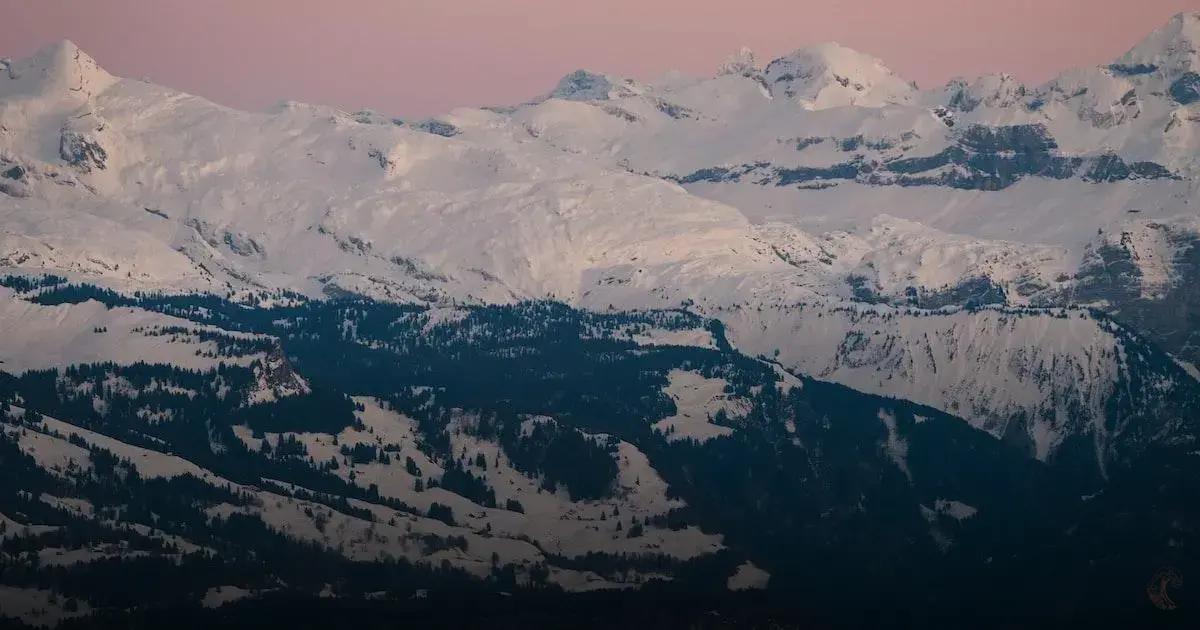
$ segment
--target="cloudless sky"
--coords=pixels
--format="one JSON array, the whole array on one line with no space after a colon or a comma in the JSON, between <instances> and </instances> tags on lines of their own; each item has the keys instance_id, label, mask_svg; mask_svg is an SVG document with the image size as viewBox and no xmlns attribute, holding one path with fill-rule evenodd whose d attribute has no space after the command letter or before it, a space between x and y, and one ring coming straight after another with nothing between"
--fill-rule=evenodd
<instances>
[{"instance_id":1,"label":"cloudless sky","mask_svg":"<svg viewBox=\"0 0 1200 630\"><path fill-rule=\"evenodd\" d=\"M806 44L832 40L882 58L892 69L928 88L953 76L1005 70L1030 83L1039 83L1072 66L1106 64L1178 12L1200 10L1199 0L335 0L0 0L0 56L23 57L49 42L71 38L113 74L149 79L235 107L259 110L286 98L351 109L367 107L398 116L430 115L456 106L516 103L548 91L562 75L579 67L650 80L672 69L707 77L738 46L750 45L762 63Z\"/></svg>"}]
</instances>

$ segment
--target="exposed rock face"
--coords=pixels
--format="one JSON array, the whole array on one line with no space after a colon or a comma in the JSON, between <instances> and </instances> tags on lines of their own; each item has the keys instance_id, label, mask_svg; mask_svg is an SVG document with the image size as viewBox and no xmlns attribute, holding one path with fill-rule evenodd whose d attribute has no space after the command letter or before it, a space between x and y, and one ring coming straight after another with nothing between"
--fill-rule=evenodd
<instances>
[{"instance_id":1,"label":"exposed rock face","mask_svg":"<svg viewBox=\"0 0 1200 630\"><path fill-rule=\"evenodd\" d=\"M225 232L223 238L223 242L235 253L242 256L261 256L265 253L262 247L252 238L244 234Z\"/></svg>"},{"instance_id":2,"label":"exposed rock face","mask_svg":"<svg viewBox=\"0 0 1200 630\"><path fill-rule=\"evenodd\" d=\"M1035 124L990 127L982 125L971 125L961 132L959 142L964 148L983 153L1014 152L1019 153L1043 153L1057 148L1058 144L1044 126Z\"/></svg>"},{"instance_id":3,"label":"exposed rock face","mask_svg":"<svg viewBox=\"0 0 1200 630\"><path fill-rule=\"evenodd\" d=\"M64 127L61 133L59 147L60 157L69 164L85 172L90 172L94 169L105 170L109 155L94 135Z\"/></svg>"},{"instance_id":4,"label":"exposed rock face","mask_svg":"<svg viewBox=\"0 0 1200 630\"><path fill-rule=\"evenodd\" d=\"M434 119L430 119L411 124L411 128L445 137L453 137L461 133L459 129L450 123Z\"/></svg>"},{"instance_id":5,"label":"exposed rock face","mask_svg":"<svg viewBox=\"0 0 1200 630\"><path fill-rule=\"evenodd\" d=\"M216 227L198 219L193 218L186 222L210 247L219 248L223 245L230 251L238 256L260 258L266 256L266 248L255 239L246 233L215 228Z\"/></svg>"},{"instance_id":6,"label":"exposed rock face","mask_svg":"<svg viewBox=\"0 0 1200 630\"><path fill-rule=\"evenodd\" d=\"M1028 96L1026 87L1009 74L994 74L982 76L970 83L962 79L954 79L946 86L947 106L951 109L964 112L970 112L982 106L1000 108L1016 106Z\"/></svg>"},{"instance_id":7,"label":"exposed rock face","mask_svg":"<svg viewBox=\"0 0 1200 630\"><path fill-rule=\"evenodd\" d=\"M1153 162L1139 162L1127 163L1115 154L1106 154L1093 160L1083 176L1084 180L1099 182L1112 182L1130 179L1149 179L1172 178L1173 174L1163 166Z\"/></svg>"},{"instance_id":8,"label":"exposed rock face","mask_svg":"<svg viewBox=\"0 0 1200 630\"><path fill-rule=\"evenodd\" d=\"M248 402L252 403L269 401L290 396L304 394L311 391L307 381L295 370L280 346L276 346L260 361L255 364L254 368L257 384L251 394Z\"/></svg>"},{"instance_id":9,"label":"exposed rock face","mask_svg":"<svg viewBox=\"0 0 1200 630\"><path fill-rule=\"evenodd\" d=\"M1087 181L1110 182L1133 179L1155 179L1176 177L1169 169L1157 163L1144 161L1128 163L1115 154L1108 153L1089 158L1061 154L1056 141L1042 124L991 126L973 124L953 132L953 145L933 155L895 158L881 162L858 154L846 162L820 167L775 167L767 163L748 164L737 167L714 167L699 170L677 179L680 183L752 181L780 186L800 185L810 187L816 182L855 181L874 185L941 186L959 189L992 191L1004 189L1029 176L1063 180L1078 176ZM891 141L866 141L860 136L835 140L843 151L856 151L861 148L883 152L894 147ZM821 138L797 140L797 148L805 148Z\"/></svg>"},{"instance_id":10,"label":"exposed rock face","mask_svg":"<svg viewBox=\"0 0 1200 630\"><path fill-rule=\"evenodd\" d=\"M968 308L974 308L987 305L1002 305L1006 303L1006 295L1004 289L987 277L978 277L968 279L954 286L941 290L919 290L913 298L915 306L926 309L938 309L949 306L962 306Z\"/></svg>"},{"instance_id":11,"label":"exposed rock face","mask_svg":"<svg viewBox=\"0 0 1200 630\"><path fill-rule=\"evenodd\" d=\"M887 170L902 175L896 182L905 185L921 185L938 184L959 188L983 190L996 190L1008 187L1023 177L1029 175L1063 179L1071 176L1081 160L1056 154L1057 144L1042 125L1018 125L995 127L970 125L957 134L957 144L934 156L901 159L887 165ZM937 173L929 173L946 167L952 167Z\"/></svg>"},{"instance_id":12,"label":"exposed rock face","mask_svg":"<svg viewBox=\"0 0 1200 630\"><path fill-rule=\"evenodd\" d=\"M1193 289L1200 281L1200 232L1181 226L1150 223L1106 238L1089 249L1077 275L1075 289L1069 299L1077 303L1095 304L1121 322L1143 332L1164 348L1190 363L1200 363L1200 294Z\"/></svg>"},{"instance_id":13,"label":"exposed rock face","mask_svg":"<svg viewBox=\"0 0 1200 630\"><path fill-rule=\"evenodd\" d=\"M26 197L29 193L28 173L27 169L20 164L13 163L0 159L0 194L3 194L14 197Z\"/></svg>"},{"instance_id":14,"label":"exposed rock face","mask_svg":"<svg viewBox=\"0 0 1200 630\"><path fill-rule=\"evenodd\" d=\"M622 79L581 69L573 72L562 78L554 90L550 93L549 98L554 98L575 101L600 101L621 98L638 94L642 91L636 83L629 79Z\"/></svg>"},{"instance_id":15,"label":"exposed rock face","mask_svg":"<svg viewBox=\"0 0 1200 630\"><path fill-rule=\"evenodd\" d=\"M1169 92L1173 99L1180 104L1187 105L1200 101L1200 74L1193 71L1189 71L1171 84Z\"/></svg>"},{"instance_id":16,"label":"exposed rock face","mask_svg":"<svg viewBox=\"0 0 1200 630\"><path fill-rule=\"evenodd\" d=\"M567 100L606 100L612 84L602 75L582 70L578 70L563 78L551 94L552 98L561 98Z\"/></svg>"},{"instance_id":17,"label":"exposed rock face","mask_svg":"<svg viewBox=\"0 0 1200 630\"><path fill-rule=\"evenodd\" d=\"M992 305L1004 306L1007 302L1007 297L1003 287L986 276L971 277L951 286L935 288L908 286L901 297L886 294L866 276L851 273L846 279L856 300L873 304L905 304L922 309L935 310L950 307L962 307L971 309Z\"/></svg>"}]
</instances>

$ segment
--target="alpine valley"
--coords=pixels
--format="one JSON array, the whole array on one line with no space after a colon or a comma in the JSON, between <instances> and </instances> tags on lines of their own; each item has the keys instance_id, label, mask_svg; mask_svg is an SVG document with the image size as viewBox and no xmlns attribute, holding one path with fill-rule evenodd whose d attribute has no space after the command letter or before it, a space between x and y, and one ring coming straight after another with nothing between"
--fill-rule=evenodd
<instances>
[{"instance_id":1,"label":"alpine valley","mask_svg":"<svg viewBox=\"0 0 1200 630\"><path fill-rule=\"evenodd\" d=\"M267 113L245 113L144 81L115 77L69 41L0 64L0 475L0 627L395 627L399 618L420 626L727 627L986 625L1178 623L1200 610L1200 589L1170 591L1171 611L1146 592L1200 574L1200 13L1180 14L1108 65L1069 71L1041 87L993 74L921 90L874 58L830 42L762 64L742 49L706 79L672 75L654 84L580 70L523 105L457 110L423 121L286 101Z\"/></svg>"}]
</instances>

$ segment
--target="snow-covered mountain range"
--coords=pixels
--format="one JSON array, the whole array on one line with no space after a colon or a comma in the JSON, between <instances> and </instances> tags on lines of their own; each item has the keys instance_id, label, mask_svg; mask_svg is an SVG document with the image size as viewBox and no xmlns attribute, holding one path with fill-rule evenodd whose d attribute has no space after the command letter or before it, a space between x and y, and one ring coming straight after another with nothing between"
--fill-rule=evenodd
<instances>
[{"instance_id":1,"label":"snow-covered mountain range","mask_svg":"<svg viewBox=\"0 0 1200 630\"><path fill-rule=\"evenodd\" d=\"M1193 334L1184 330L1196 311L1181 289L1194 275L1199 112L1195 93L1200 16L1182 13L1110 65L1069 72L1043 86L1026 87L1004 74L922 91L873 58L832 43L807 47L758 68L750 51L739 51L713 77L655 85L582 71L569 75L547 96L518 107L456 110L434 120L403 122L379 115L288 102L267 113L239 112L155 85L112 76L69 41L50 46L27 60L4 60L0 81L0 263L15 269L59 272L115 288L243 294L265 289L317 295L355 292L391 300L437 304L508 302L549 297L587 308L651 308L693 303L701 313L767 308L763 323L785 321L788 306L815 302L835 311L851 301L899 305L889 316L908 319L909 306L936 308L980 304L1097 307L1133 324L1186 362L1200 359ZM949 397L915 373L910 387L893 384L883 391L950 409L972 402ZM746 345L771 350L796 344L791 323L766 326ZM1033 313L1076 355L1085 350L1049 315ZM951 389L978 391L973 376L963 373Z\"/></svg>"},{"instance_id":2,"label":"snow-covered mountain range","mask_svg":"<svg viewBox=\"0 0 1200 630\"><path fill-rule=\"evenodd\" d=\"M147 82L113 76L70 41L51 45L25 60L0 59L0 275L32 280L45 274L124 295L214 296L263 308L309 299L362 296L383 302L429 307L430 328L462 318L460 308L551 300L594 314L676 308L720 322L731 346L780 370L943 411L1043 462L1063 461L1105 475L1109 465L1152 444L1193 440L1195 409L1180 403L1195 389L1200 352L1200 300L1190 288L1200 276L1200 13L1180 14L1111 64L1069 71L1042 86L1024 86L1011 75L989 75L922 90L870 56L833 43L808 46L761 66L748 48L736 53L711 76L649 83L580 69L541 96L515 106L458 109L424 121L287 101L268 112L242 112ZM167 364L194 370L214 367L213 335L246 335L266 346L226 360L257 370L251 401L313 393L300 374L267 375L286 362L272 337L217 328L180 333L184 322L134 303L31 304L38 291L0 289L0 370L12 373L98 362ZM456 565L487 574L487 553L537 560L602 545L587 525L544 528L482 511L469 535L495 529L500 542L471 539L474 552L451 555ZM620 441L622 512L648 518L680 505L636 446ZM309 454L337 457L336 439L367 442L366 429L402 440L414 427L361 390L359 424L327 442L314 432L299 435ZM697 417L739 408L735 401L716 402L723 382L675 371L668 394L675 401L699 399ZM719 548L720 536L662 527L629 550L651 545L683 560ZM544 498L535 483L510 495L558 520L608 509L563 498ZM734 433L681 412L658 423L717 441ZM714 338L699 329L661 332L671 345L714 348ZM499 463L498 446L455 430L453 445ZM412 470L398 480L379 470L375 489L411 501ZM553 579L577 591L610 583L586 572L561 569ZM280 447L282 432L238 435L254 450ZM511 485L525 483L507 463L491 473ZM479 508L455 495L440 499L463 512ZM53 417L37 430L65 444ZM439 466L417 456L417 468Z\"/></svg>"}]
</instances>

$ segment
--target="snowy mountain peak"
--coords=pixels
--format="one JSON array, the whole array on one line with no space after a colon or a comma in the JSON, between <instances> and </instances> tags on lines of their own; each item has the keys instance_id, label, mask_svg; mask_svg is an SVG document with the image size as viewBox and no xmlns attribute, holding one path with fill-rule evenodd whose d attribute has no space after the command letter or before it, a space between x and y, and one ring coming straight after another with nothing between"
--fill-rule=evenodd
<instances>
[{"instance_id":1,"label":"snowy mountain peak","mask_svg":"<svg viewBox=\"0 0 1200 630\"><path fill-rule=\"evenodd\" d=\"M749 47L743 46L736 52L730 55L721 65L718 70L718 76L731 75L737 75L748 76L758 72L756 55Z\"/></svg>"},{"instance_id":2,"label":"snowy mountain peak","mask_svg":"<svg viewBox=\"0 0 1200 630\"><path fill-rule=\"evenodd\" d=\"M1125 74L1135 75L1144 74L1158 74L1170 81L1175 81L1185 74L1200 71L1200 12L1179 13L1166 24L1149 35L1111 66L1112 70Z\"/></svg>"},{"instance_id":3,"label":"snowy mountain peak","mask_svg":"<svg viewBox=\"0 0 1200 630\"><path fill-rule=\"evenodd\" d=\"M900 77L876 58L833 42L829 42L802 48L771 62L764 71L765 79L773 96L791 99L810 109L822 109L851 105L867 107L881 107L888 104L911 103L917 87Z\"/></svg>"},{"instance_id":4,"label":"snowy mountain peak","mask_svg":"<svg viewBox=\"0 0 1200 630\"><path fill-rule=\"evenodd\" d=\"M69 40L63 40L42 48L30 57L22 60L5 63L4 74L0 74L0 95L47 95L65 92L77 93L86 97L101 91L117 80L101 68L94 59Z\"/></svg>"},{"instance_id":5,"label":"snowy mountain peak","mask_svg":"<svg viewBox=\"0 0 1200 630\"><path fill-rule=\"evenodd\" d=\"M632 80L593 72L583 69L579 69L563 77L548 97L566 100L579 101L591 101L617 99L642 94L646 89Z\"/></svg>"}]
</instances>

